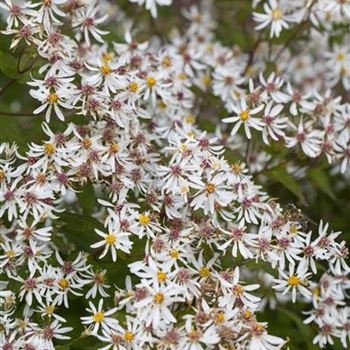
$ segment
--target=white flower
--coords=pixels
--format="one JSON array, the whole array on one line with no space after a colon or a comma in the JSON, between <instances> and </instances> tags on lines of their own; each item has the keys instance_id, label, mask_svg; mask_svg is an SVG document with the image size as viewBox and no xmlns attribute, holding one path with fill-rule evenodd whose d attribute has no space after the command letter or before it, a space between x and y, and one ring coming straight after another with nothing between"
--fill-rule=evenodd
<instances>
[{"instance_id":1,"label":"white flower","mask_svg":"<svg viewBox=\"0 0 350 350\"><path fill-rule=\"evenodd\" d=\"M308 131L304 124L302 118L299 123L297 129L295 126L296 132L295 136L285 136L286 142L286 146L289 148L295 147L296 145L300 144L303 152L308 156L312 158L316 157L320 154L321 148L321 131L317 130Z\"/></svg>"},{"instance_id":2,"label":"white flower","mask_svg":"<svg viewBox=\"0 0 350 350\"><path fill-rule=\"evenodd\" d=\"M128 0L131 2L136 2L139 6L145 4L146 9L150 11L152 16L155 17L157 17L157 5L163 6L167 6L171 5L172 1L173 0Z\"/></svg>"},{"instance_id":3,"label":"white flower","mask_svg":"<svg viewBox=\"0 0 350 350\"><path fill-rule=\"evenodd\" d=\"M345 173L348 169L350 164L350 136L344 133L335 141L334 148L337 155L341 161L340 165L340 169L341 173Z\"/></svg>"},{"instance_id":4,"label":"white flower","mask_svg":"<svg viewBox=\"0 0 350 350\"><path fill-rule=\"evenodd\" d=\"M199 190L195 195L191 202L191 206L196 210L202 208L205 214L209 213L214 213L217 205L224 207L228 205L233 199L233 194L228 191L228 187L225 185L226 179L224 173L219 173L207 179L206 183L201 180L201 179L193 177L190 186L194 188Z\"/></svg>"},{"instance_id":5,"label":"white flower","mask_svg":"<svg viewBox=\"0 0 350 350\"><path fill-rule=\"evenodd\" d=\"M37 336L38 339L43 341L42 348L44 348L50 350L55 350L55 347L53 343L53 339L64 340L70 339L70 337L63 334L70 332L74 329L71 327L61 327L61 325L58 320L54 320L50 325L45 326L39 334L34 336L34 340Z\"/></svg>"},{"instance_id":6,"label":"white flower","mask_svg":"<svg viewBox=\"0 0 350 350\"><path fill-rule=\"evenodd\" d=\"M238 266L228 275L224 274L218 275L218 279L222 287L223 291L223 296L219 297L219 307L225 307L228 305L234 305L237 299L241 302L247 307L252 310L256 309L261 299L260 298L249 293L251 291L255 290L259 288L259 284L244 285L239 282L240 278L240 272Z\"/></svg>"},{"instance_id":7,"label":"white flower","mask_svg":"<svg viewBox=\"0 0 350 350\"><path fill-rule=\"evenodd\" d=\"M81 317L81 319L83 324L90 325L91 333L96 335L100 328L100 327L107 332L111 330L116 328L119 324L118 320L109 316L113 315L119 309L116 307L106 311L103 310L103 299L101 299L98 304L98 308L96 308L92 302L89 302L89 307L85 310L92 314L89 316Z\"/></svg>"},{"instance_id":8,"label":"white flower","mask_svg":"<svg viewBox=\"0 0 350 350\"><path fill-rule=\"evenodd\" d=\"M282 292L282 296L283 295L291 291L293 304L296 300L297 292L300 292L304 297L309 298L311 297L311 293L305 286L308 282L307 280L310 275L311 274L300 270L295 273L295 265L291 264L289 266L289 273L288 275L280 269L280 274L283 279L277 279L273 280L278 284L272 287L278 291Z\"/></svg>"},{"instance_id":9,"label":"white flower","mask_svg":"<svg viewBox=\"0 0 350 350\"><path fill-rule=\"evenodd\" d=\"M129 238L129 233L121 231L120 225L119 221L110 221L108 224L108 232L106 233L99 230L95 228L95 232L104 239L102 241L95 243L90 246L93 248L98 248L105 247L99 257L101 260L110 250L112 255L112 260L115 261L117 260L117 250L120 250L126 253L130 253L130 250L132 246L132 243Z\"/></svg>"},{"instance_id":10,"label":"white flower","mask_svg":"<svg viewBox=\"0 0 350 350\"><path fill-rule=\"evenodd\" d=\"M238 225L233 226L229 230L221 229L227 236L227 240L221 245L218 248L225 251L232 243L232 256L237 257L239 252L242 256L242 257L246 259L253 258L253 254L250 248L255 244L252 238L251 234L246 232L247 228L244 224L244 221L241 220Z\"/></svg>"},{"instance_id":11,"label":"white flower","mask_svg":"<svg viewBox=\"0 0 350 350\"><path fill-rule=\"evenodd\" d=\"M94 7L96 3L92 2L90 6L85 9L78 11L77 15L73 24L74 28L79 26L81 31L84 35L85 42L90 46L90 35L99 42L104 42L101 36L102 35L108 34L108 31L104 31L95 27L99 24L103 22L107 19L108 15L106 14L100 18L96 18L96 15L99 10L98 6Z\"/></svg>"},{"instance_id":12,"label":"white flower","mask_svg":"<svg viewBox=\"0 0 350 350\"><path fill-rule=\"evenodd\" d=\"M13 4L11 0L4 0L4 3L0 3L0 8L2 8L6 11L9 12L9 16L6 17L7 26L7 30L13 27L18 27L21 21L24 25L27 21L27 16L33 16L37 13L32 9L35 5L28 1L29 2L26 1L22 3L14 3Z\"/></svg>"},{"instance_id":13,"label":"white flower","mask_svg":"<svg viewBox=\"0 0 350 350\"><path fill-rule=\"evenodd\" d=\"M65 120L64 115L60 108L61 107L71 110L72 106L66 102L67 93L68 92L62 89L58 89L54 93L49 90L41 90L43 89L35 90L31 89L29 93L43 104L41 106L34 110L33 114L38 114L42 112L46 109L45 118L46 122L50 122L51 114L53 109L58 118L63 121Z\"/></svg>"},{"instance_id":14,"label":"white flower","mask_svg":"<svg viewBox=\"0 0 350 350\"><path fill-rule=\"evenodd\" d=\"M271 100L266 106L264 111L264 115L262 119L263 120L263 124L262 137L265 144L269 144L268 137L271 137L274 141L278 141L279 139L284 138L285 134L283 130L287 128L287 123L288 118L282 118L278 116L283 109L283 105L279 104L274 106Z\"/></svg>"},{"instance_id":15,"label":"white flower","mask_svg":"<svg viewBox=\"0 0 350 350\"><path fill-rule=\"evenodd\" d=\"M138 316L140 319L144 320L147 326L152 325L153 328L157 328L159 324L165 324L172 323L176 322L176 318L173 315L170 310L171 305L175 303L183 301L185 299L181 296L181 292L176 285L172 285L164 286L163 284L159 285L156 284L152 287L146 284L142 286L148 291L148 295L143 299L135 303L134 306L136 308Z\"/></svg>"},{"instance_id":16,"label":"white flower","mask_svg":"<svg viewBox=\"0 0 350 350\"><path fill-rule=\"evenodd\" d=\"M249 346L249 350L276 350L281 349L282 345L286 342L283 339L278 337L267 334L264 323L254 323L251 328L250 330L251 336L251 340Z\"/></svg>"},{"instance_id":17,"label":"white flower","mask_svg":"<svg viewBox=\"0 0 350 350\"><path fill-rule=\"evenodd\" d=\"M261 23L255 27L256 30L260 30L270 25L270 37L278 37L283 29L283 28L288 29L289 27L288 21L290 21L290 17L283 13L283 9L279 5L277 0L269 0L268 3L264 3L264 9L265 13L260 13L254 12L253 15L255 21Z\"/></svg>"},{"instance_id":18,"label":"white flower","mask_svg":"<svg viewBox=\"0 0 350 350\"><path fill-rule=\"evenodd\" d=\"M250 139L251 135L250 127L258 130L262 130L262 122L260 118L253 116L260 112L264 107L264 105L259 105L257 108L249 109L244 99L242 99L239 107L232 104L230 107L234 112L238 116L228 117L221 120L225 123L235 123L230 135L235 135L239 129L242 124L244 125L244 130L247 138Z\"/></svg>"}]
</instances>

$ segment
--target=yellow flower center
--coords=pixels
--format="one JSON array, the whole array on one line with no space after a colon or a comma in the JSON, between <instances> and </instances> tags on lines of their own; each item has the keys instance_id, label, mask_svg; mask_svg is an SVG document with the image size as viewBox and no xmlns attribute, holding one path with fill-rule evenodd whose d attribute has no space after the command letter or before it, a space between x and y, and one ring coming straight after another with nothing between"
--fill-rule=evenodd
<instances>
[{"instance_id":1,"label":"yellow flower center","mask_svg":"<svg viewBox=\"0 0 350 350\"><path fill-rule=\"evenodd\" d=\"M216 186L212 183L208 183L206 187L206 191L209 193L211 193L215 192Z\"/></svg>"},{"instance_id":2,"label":"yellow flower center","mask_svg":"<svg viewBox=\"0 0 350 350\"><path fill-rule=\"evenodd\" d=\"M288 284L293 287L294 287L300 284L300 280L298 276L294 275L293 275L289 277L288 280Z\"/></svg>"},{"instance_id":3,"label":"yellow flower center","mask_svg":"<svg viewBox=\"0 0 350 350\"><path fill-rule=\"evenodd\" d=\"M104 313L101 311L98 312L93 315L93 318L94 322L100 323L101 322L104 320Z\"/></svg>"},{"instance_id":4,"label":"yellow flower center","mask_svg":"<svg viewBox=\"0 0 350 350\"><path fill-rule=\"evenodd\" d=\"M291 225L290 230L289 228L289 233L294 235L297 234L298 230L297 226L295 225Z\"/></svg>"},{"instance_id":5,"label":"yellow flower center","mask_svg":"<svg viewBox=\"0 0 350 350\"><path fill-rule=\"evenodd\" d=\"M7 257L11 258L15 257L15 252L12 250L7 250L6 253Z\"/></svg>"},{"instance_id":6,"label":"yellow flower center","mask_svg":"<svg viewBox=\"0 0 350 350\"><path fill-rule=\"evenodd\" d=\"M1 170L0 171L0 181L2 181L5 177L5 172Z\"/></svg>"},{"instance_id":7,"label":"yellow flower center","mask_svg":"<svg viewBox=\"0 0 350 350\"><path fill-rule=\"evenodd\" d=\"M185 121L190 124L193 124L195 120L194 116L190 115L188 115L187 117L186 115Z\"/></svg>"},{"instance_id":8,"label":"yellow flower center","mask_svg":"<svg viewBox=\"0 0 350 350\"><path fill-rule=\"evenodd\" d=\"M84 139L82 142L83 147L86 148L90 148L92 144L92 141L91 140L87 138L88 139Z\"/></svg>"},{"instance_id":9,"label":"yellow flower center","mask_svg":"<svg viewBox=\"0 0 350 350\"><path fill-rule=\"evenodd\" d=\"M67 289L69 286L69 281L66 279L63 278L59 280L58 283L59 287L61 287L63 289Z\"/></svg>"},{"instance_id":10,"label":"yellow flower center","mask_svg":"<svg viewBox=\"0 0 350 350\"><path fill-rule=\"evenodd\" d=\"M237 296L239 296L243 294L244 290L242 286L238 285L237 285L233 287L233 293Z\"/></svg>"},{"instance_id":11,"label":"yellow flower center","mask_svg":"<svg viewBox=\"0 0 350 350\"><path fill-rule=\"evenodd\" d=\"M186 80L187 79L187 75L183 73L180 73L178 76L179 79L182 80Z\"/></svg>"},{"instance_id":12,"label":"yellow flower center","mask_svg":"<svg viewBox=\"0 0 350 350\"><path fill-rule=\"evenodd\" d=\"M245 319L249 320L252 316L252 312L248 309L244 311L243 315Z\"/></svg>"},{"instance_id":13,"label":"yellow flower center","mask_svg":"<svg viewBox=\"0 0 350 350\"><path fill-rule=\"evenodd\" d=\"M124 334L124 340L128 342L129 342L133 341L135 337L134 333L130 331L126 331Z\"/></svg>"},{"instance_id":14,"label":"yellow flower center","mask_svg":"<svg viewBox=\"0 0 350 350\"><path fill-rule=\"evenodd\" d=\"M208 277L210 275L210 271L209 268L205 267L202 267L199 271L200 276L204 278L204 277Z\"/></svg>"},{"instance_id":15,"label":"yellow flower center","mask_svg":"<svg viewBox=\"0 0 350 350\"><path fill-rule=\"evenodd\" d=\"M116 143L112 143L110 146L110 152L113 153L117 153L119 150L120 149L118 144Z\"/></svg>"},{"instance_id":16,"label":"yellow flower center","mask_svg":"<svg viewBox=\"0 0 350 350\"><path fill-rule=\"evenodd\" d=\"M159 292L155 294L153 300L154 298L154 302L158 304L159 304L163 303L164 299L164 294L160 292Z\"/></svg>"},{"instance_id":17,"label":"yellow flower center","mask_svg":"<svg viewBox=\"0 0 350 350\"><path fill-rule=\"evenodd\" d=\"M150 221L150 216L146 214L143 214L139 215L138 219L141 225L147 225L149 224L151 220Z\"/></svg>"},{"instance_id":18,"label":"yellow flower center","mask_svg":"<svg viewBox=\"0 0 350 350\"><path fill-rule=\"evenodd\" d=\"M12 305L15 301L15 299L13 295L10 295L6 297L5 300L6 304L8 305ZM1 325L0 328L1 330Z\"/></svg>"},{"instance_id":19,"label":"yellow flower center","mask_svg":"<svg viewBox=\"0 0 350 350\"><path fill-rule=\"evenodd\" d=\"M241 173L242 169L241 164L239 163L235 163L231 166L231 170L232 169L234 173L239 174Z\"/></svg>"},{"instance_id":20,"label":"yellow flower center","mask_svg":"<svg viewBox=\"0 0 350 350\"><path fill-rule=\"evenodd\" d=\"M101 273L97 273L95 276L95 279L97 283L102 284L104 283L105 279L105 274L103 272L99 272Z\"/></svg>"},{"instance_id":21,"label":"yellow flower center","mask_svg":"<svg viewBox=\"0 0 350 350\"><path fill-rule=\"evenodd\" d=\"M172 63L170 58L167 56L165 57L164 57L162 61L162 65L165 67L170 67Z\"/></svg>"},{"instance_id":22,"label":"yellow flower center","mask_svg":"<svg viewBox=\"0 0 350 350\"><path fill-rule=\"evenodd\" d=\"M115 234L111 232L112 233L108 233L105 238L105 240L106 244L111 245L113 245L117 240L116 236Z\"/></svg>"},{"instance_id":23,"label":"yellow flower center","mask_svg":"<svg viewBox=\"0 0 350 350\"><path fill-rule=\"evenodd\" d=\"M54 312L55 310L55 306L51 305L47 305L45 309L46 313L51 316Z\"/></svg>"},{"instance_id":24,"label":"yellow flower center","mask_svg":"<svg viewBox=\"0 0 350 350\"><path fill-rule=\"evenodd\" d=\"M158 271L157 274L157 278L160 283L164 283L165 282L167 278L167 274L166 273L162 271Z\"/></svg>"},{"instance_id":25,"label":"yellow flower center","mask_svg":"<svg viewBox=\"0 0 350 350\"><path fill-rule=\"evenodd\" d=\"M170 256L174 259L178 259L180 254L179 255L179 251L176 249L172 249L170 252Z\"/></svg>"},{"instance_id":26,"label":"yellow flower center","mask_svg":"<svg viewBox=\"0 0 350 350\"><path fill-rule=\"evenodd\" d=\"M148 76L146 80L147 85L150 89L151 88L156 84L156 79L154 77L150 76Z\"/></svg>"},{"instance_id":27,"label":"yellow flower center","mask_svg":"<svg viewBox=\"0 0 350 350\"><path fill-rule=\"evenodd\" d=\"M336 57L336 60L339 61L344 61L345 59L345 53L343 52L339 52Z\"/></svg>"},{"instance_id":28,"label":"yellow flower center","mask_svg":"<svg viewBox=\"0 0 350 350\"><path fill-rule=\"evenodd\" d=\"M103 62L106 63L111 61L113 57L113 54L107 52L103 54L102 59Z\"/></svg>"},{"instance_id":29,"label":"yellow flower center","mask_svg":"<svg viewBox=\"0 0 350 350\"><path fill-rule=\"evenodd\" d=\"M224 322L225 318L224 313L220 312L219 312L215 314L214 317L214 323L219 324Z\"/></svg>"},{"instance_id":30,"label":"yellow flower center","mask_svg":"<svg viewBox=\"0 0 350 350\"><path fill-rule=\"evenodd\" d=\"M55 151L55 146L52 144L48 144L50 143L44 145L44 153L47 155L52 155Z\"/></svg>"},{"instance_id":31,"label":"yellow flower center","mask_svg":"<svg viewBox=\"0 0 350 350\"><path fill-rule=\"evenodd\" d=\"M315 287L311 289L312 294L316 296L319 296L320 294L320 288L319 287Z\"/></svg>"},{"instance_id":32,"label":"yellow flower center","mask_svg":"<svg viewBox=\"0 0 350 350\"><path fill-rule=\"evenodd\" d=\"M48 102L52 104L57 103L58 99L58 97L56 93L50 93L47 98Z\"/></svg>"},{"instance_id":33,"label":"yellow flower center","mask_svg":"<svg viewBox=\"0 0 350 350\"><path fill-rule=\"evenodd\" d=\"M189 191L189 187L187 186L183 186L180 188L180 192L183 193L188 193Z\"/></svg>"},{"instance_id":34,"label":"yellow flower center","mask_svg":"<svg viewBox=\"0 0 350 350\"><path fill-rule=\"evenodd\" d=\"M138 89L138 85L137 82L131 82L128 87L128 88L130 91L135 93L135 91L136 93Z\"/></svg>"},{"instance_id":35,"label":"yellow flower center","mask_svg":"<svg viewBox=\"0 0 350 350\"><path fill-rule=\"evenodd\" d=\"M25 320L19 320L18 325L19 328L23 330L28 326L28 322Z\"/></svg>"},{"instance_id":36,"label":"yellow flower center","mask_svg":"<svg viewBox=\"0 0 350 350\"><path fill-rule=\"evenodd\" d=\"M274 20L278 20L281 19L283 14L282 13L281 9L280 8L276 8L272 10L272 17Z\"/></svg>"},{"instance_id":37,"label":"yellow flower center","mask_svg":"<svg viewBox=\"0 0 350 350\"><path fill-rule=\"evenodd\" d=\"M241 97L241 93L238 91L234 91L233 94L236 98L240 98Z\"/></svg>"},{"instance_id":38,"label":"yellow flower center","mask_svg":"<svg viewBox=\"0 0 350 350\"><path fill-rule=\"evenodd\" d=\"M168 106L167 105L164 101L160 101L159 104L158 103L160 109L164 109Z\"/></svg>"},{"instance_id":39,"label":"yellow flower center","mask_svg":"<svg viewBox=\"0 0 350 350\"><path fill-rule=\"evenodd\" d=\"M205 86L209 86L211 81L211 77L209 75L205 75L202 77L202 81Z\"/></svg>"},{"instance_id":40,"label":"yellow flower center","mask_svg":"<svg viewBox=\"0 0 350 350\"><path fill-rule=\"evenodd\" d=\"M242 121L246 121L249 117L249 111L242 111L240 114L240 118Z\"/></svg>"},{"instance_id":41,"label":"yellow flower center","mask_svg":"<svg viewBox=\"0 0 350 350\"><path fill-rule=\"evenodd\" d=\"M189 332L188 333L187 335L191 342L198 342L200 338L200 334L201 335L199 331L194 329Z\"/></svg>"},{"instance_id":42,"label":"yellow flower center","mask_svg":"<svg viewBox=\"0 0 350 350\"><path fill-rule=\"evenodd\" d=\"M187 134L188 137L193 138L194 138L195 134L195 132L193 131L189 132Z\"/></svg>"},{"instance_id":43,"label":"yellow flower center","mask_svg":"<svg viewBox=\"0 0 350 350\"><path fill-rule=\"evenodd\" d=\"M100 72L105 75L107 75L111 73L112 71L112 70L108 65L104 65L100 67Z\"/></svg>"}]
</instances>

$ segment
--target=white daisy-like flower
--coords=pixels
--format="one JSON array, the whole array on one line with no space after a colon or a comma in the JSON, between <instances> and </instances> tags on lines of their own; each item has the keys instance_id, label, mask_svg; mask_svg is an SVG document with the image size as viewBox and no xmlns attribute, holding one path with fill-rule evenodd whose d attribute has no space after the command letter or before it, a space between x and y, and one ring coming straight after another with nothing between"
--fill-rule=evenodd
<instances>
[{"instance_id":1,"label":"white daisy-like flower","mask_svg":"<svg viewBox=\"0 0 350 350\"><path fill-rule=\"evenodd\" d=\"M265 13L260 13L254 12L253 14L254 20L260 24L255 27L256 30L260 30L269 26L270 26L270 37L278 37L283 29L288 29L289 27L290 16L284 14L282 9L278 4L277 0L269 0L268 3L264 3L264 9Z\"/></svg>"},{"instance_id":2,"label":"white daisy-like flower","mask_svg":"<svg viewBox=\"0 0 350 350\"><path fill-rule=\"evenodd\" d=\"M96 228L95 231L99 236L103 237L103 240L98 242L91 245L92 248L100 248L105 247L99 257L101 259L106 255L109 250L111 251L113 261L117 261L117 250L120 250L126 253L130 253L130 250L132 246L132 243L129 238L129 233L125 232L121 230L119 221L113 220L108 223L108 232L103 232Z\"/></svg>"},{"instance_id":3,"label":"white daisy-like flower","mask_svg":"<svg viewBox=\"0 0 350 350\"><path fill-rule=\"evenodd\" d=\"M113 315L119 309L116 307L106 311L103 310L103 299L101 299L98 304L97 309L92 302L89 302L89 308L85 309L92 315L90 316L81 317L81 319L83 324L88 325L91 330L92 334L97 334L100 328L100 327L107 332L111 330L116 328L119 324L118 320L114 318L109 316Z\"/></svg>"},{"instance_id":4,"label":"white daisy-like flower","mask_svg":"<svg viewBox=\"0 0 350 350\"><path fill-rule=\"evenodd\" d=\"M230 105L230 109L232 109L236 115L222 119L223 123L235 123L233 128L231 131L231 135L235 135L238 131L242 124L244 126L244 130L247 138L250 139L252 135L250 128L257 130L262 130L262 123L261 118L255 117L254 115L259 113L264 107L262 104L252 109L248 108L247 104L245 99L241 99L240 106L238 107L234 105Z\"/></svg>"},{"instance_id":5,"label":"white daisy-like flower","mask_svg":"<svg viewBox=\"0 0 350 350\"><path fill-rule=\"evenodd\" d=\"M310 291L305 287L308 282L308 278L311 274L305 271L299 271L295 272L295 265L291 264L289 266L289 274L287 274L283 271L280 271L280 276L281 274L282 279L274 279L276 285L272 287L283 294L282 295L286 294L291 292L293 304L296 300L297 292L299 292L306 298L310 299L312 295Z\"/></svg>"}]
</instances>

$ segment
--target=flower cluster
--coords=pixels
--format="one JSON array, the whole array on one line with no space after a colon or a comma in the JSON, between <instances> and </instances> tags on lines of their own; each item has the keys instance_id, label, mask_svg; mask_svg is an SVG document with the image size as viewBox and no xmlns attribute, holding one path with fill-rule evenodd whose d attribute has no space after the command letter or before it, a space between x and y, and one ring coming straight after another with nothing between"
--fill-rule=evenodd
<instances>
[{"instance_id":1,"label":"flower cluster","mask_svg":"<svg viewBox=\"0 0 350 350\"><path fill-rule=\"evenodd\" d=\"M348 347L350 336L350 314L346 302L349 286L346 243L323 222L312 226L295 206L284 207L266 193L253 176L261 168L276 164L262 148L273 143L291 150L291 156L320 159L324 156L337 172L348 175L350 167L350 105L327 90L339 82L334 76L340 74L345 89L349 88L345 56L340 60L341 47L336 48L336 58L326 50L324 74L334 74L333 79L316 81L303 85L303 68L295 74L290 67L297 64L297 57L290 62L285 48L274 50L279 68L270 74L263 74L270 49L262 43L260 52L249 54L223 45L214 38L215 25L210 1L183 11L189 25L184 32L172 31L167 44L156 38L140 43L134 39L132 27L126 25L123 42L108 43L103 37L108 33L102 25L109 21L103 9L109 5L107 1L81 0L57 0L16 3L6 0L1 6L9 12L5 34L12 37L11 50L21 45L34 49L42 63L38 75L29 81L30 95L39 103L33 114L43 118L44 142L30 144L24 156L16 146L4 143L0 147L0 192L1 240L0 263L5 281L1 283L1 342L6 349L51 349L68 339L74 331L66 312L77 298L83 299L84 310L77 317L86 329L76 337L94 336L98 349L262 349L281 349L288 341L267 333L267 323L258 319L262 309L297 299L306 304L307 323L315 322L320 331L313 341L323 347L337 337ZM288 1L270 1L263 6L267 15L253 14L261 29L271 24L271 34L276 35L291 22L302 23L308 15L317 26L321 11L341 11L318 5L289 5L287 18L284 14ZM198 101L196 90L215 97L224 107L228 129L221 125L213 132L203 131L197 122L206 97ZM244 151L253 138L260 141L258 165L227 161L225 150ZM89 209L82 206L78 198L88 187L98 199ZM156 5L170 5L170 0L132 1L144 5L156 16ZM56 117L63 122L59 131L51 125ZM85 229L87 219L93 224L92 236ZM312 46L323 40L312 32ZM82 232L73 232L74 221L83 227ZM312 51L310 46L306 59L312 60ZM337 23L345 20L342 9ZM112 270L124 275L119 280ZM296 167L292 159L287 166Z\"/></svg>"}]
</instances>

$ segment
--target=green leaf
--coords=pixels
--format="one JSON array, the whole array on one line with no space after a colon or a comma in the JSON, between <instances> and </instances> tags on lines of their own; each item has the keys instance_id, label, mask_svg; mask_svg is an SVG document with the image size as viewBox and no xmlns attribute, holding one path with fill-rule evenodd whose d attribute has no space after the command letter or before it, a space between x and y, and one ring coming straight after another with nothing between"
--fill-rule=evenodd
<instances>
[{"instance_id":1,"label":"green leaf","mask_svg":"<svg viewBox=\"0 0 350 350\"><path fill-rule=\"evenodd\" d=\"M311 342L314 336L312 332L312 330L310 326L303 323L303 321L300 316L282 307L281 306L278 310L289 318L295 323L299 330L300 334L307 345L307 349L310 350L316 350L319 348Z\"/></svg>"},{"instance_id":2,"label":"green leaf","mask_svg":"<svg viewBox=\"0 0 350 350\"><path fill-rule=\"evenodd\" d=\"M322 169L318 168L313 168L308 171L308 175L311 180L317 188L318 188L332 199L335 200L336 198L332 189L329 179L327 175Z\"/></svg>"},{"instance_id":3,"label":"green leaf","mask_svg":"<svg viewBox=\"0 0 350 350\"><path fill-rule=\"evenodd\" d=\"M288 173L284 167L280 167L273 169L266 172L264 174L270 178L278 182L279 182L297 197L301 201L303 205L307 204L305 197L299 185L295 179Z\"/></svg>"},{"instance_id":4,"label":"green leaf","mask_svg":"<svg viewBox=\"0 0 350 350\"><path fill-rule=\"evenodd\" d=\"M81 337L77 339L70 345L70 349L73 350L80 350L97 349L103 346L103 343L99 341L96 337L91 336L87 336L85 337Z\"/></svg>"},{"instance_id":5,"label":"green leaf","mask_svg":"<svg viewBox=\"0 0 350 350\"><path fill-rule=\"evenodd\" d=\"M6 75L11 78L17 78L19 75L18 71L17 73L16 59L14 56L6 52L0 51L0 70Z\"/></svg>"},{"instance_id":6,"label":"green leaf","mask_svg":"<svg viewBox=\"0 0 350 350\"><path fill-rule=\"evenodd\" d=\"M69 241L73 242L79 250L91 251L90 245L96 242L98 237L95 231L96 228L103 231L104 229L103 225L97 220L89 215L85 215L76 213L71 213L65 212L60 215L60 219L64 224L63 231L66 235Z\"/></svg>"},{"instance_id":7,"label":"green leaf","mask_svg":"<svg viewBox=\"0 0 350 350\"><path fill-rule=\"evenodd\" d=\"M19 147L20 151L25 149L26 145L25 139L24 139L23 135L23 131L19 122L14 117L6 116L0 116L0 142L7 142L11 143L15 142Z\"/></svg>"},{"instance_id":8,"label":"green leaf","mask_svg":"<svg viewBox=\"0 0 350 350\"><path fill-rule=\"evenodd\" d=\"M78 197L82 208L85 215L87 215L91 214L93 209L96 204L96 199L94 190L93 186L91 182L87 183L89 184L86 184L83 191L77 193L77 197Z\"/></svg>"}]
</instances>

